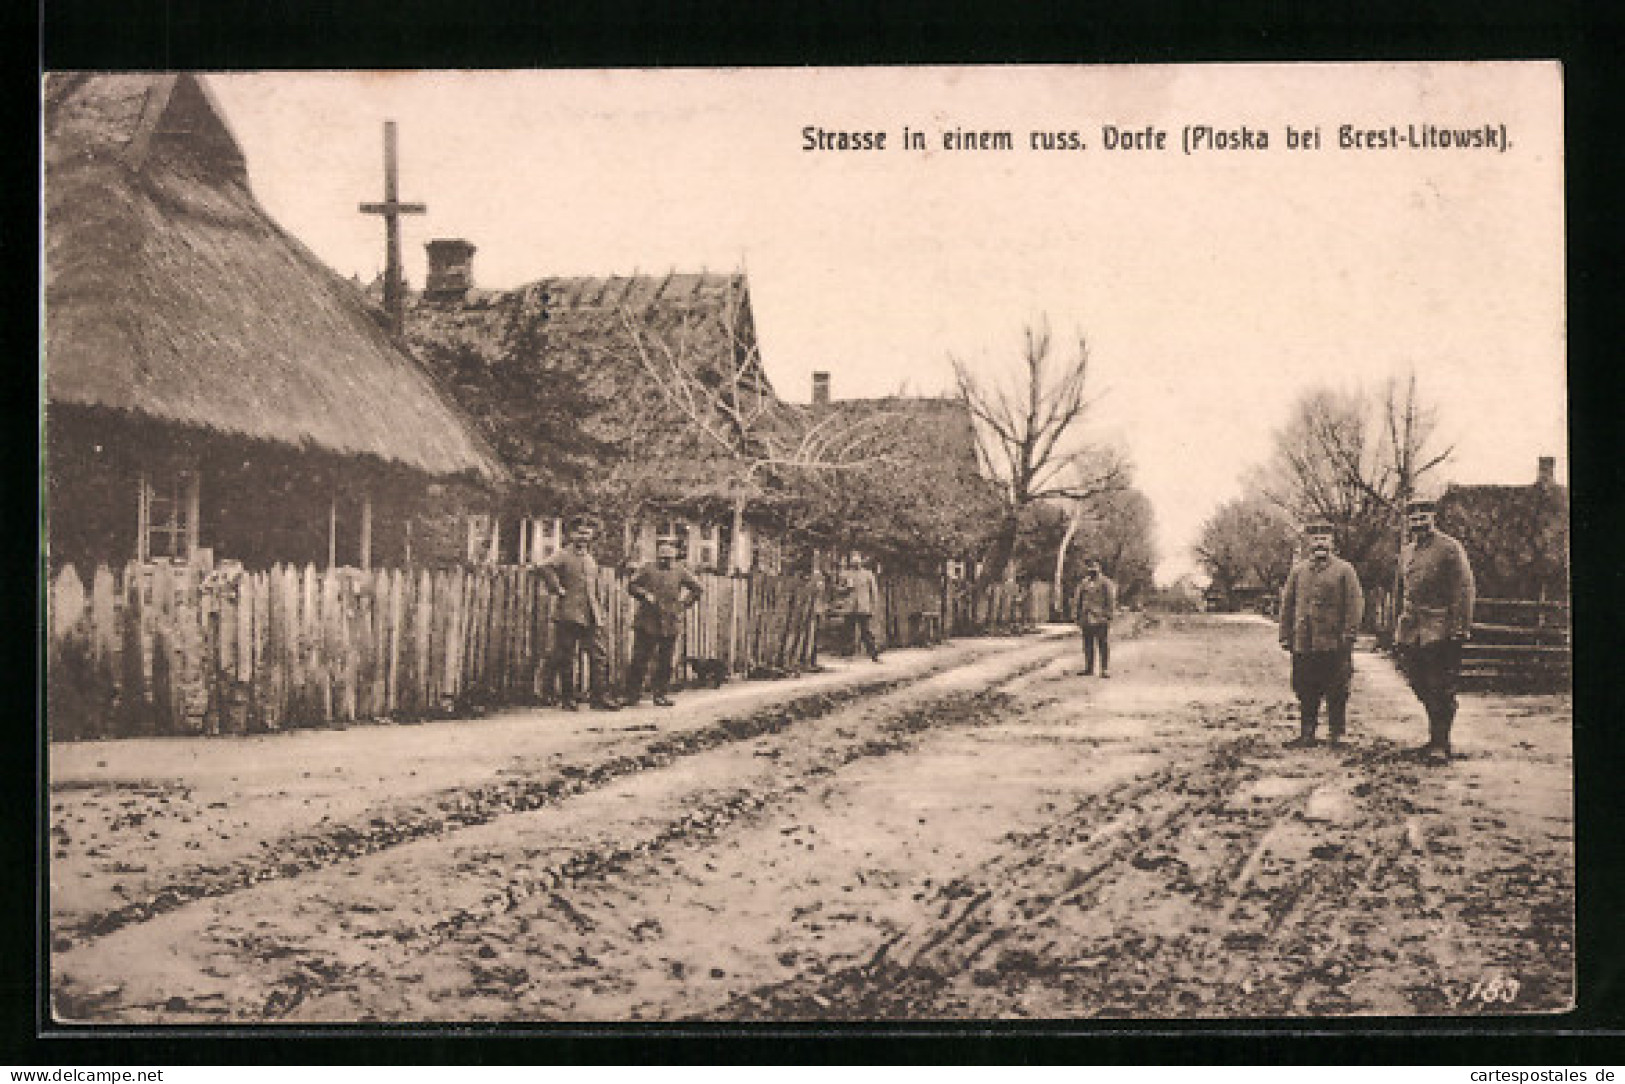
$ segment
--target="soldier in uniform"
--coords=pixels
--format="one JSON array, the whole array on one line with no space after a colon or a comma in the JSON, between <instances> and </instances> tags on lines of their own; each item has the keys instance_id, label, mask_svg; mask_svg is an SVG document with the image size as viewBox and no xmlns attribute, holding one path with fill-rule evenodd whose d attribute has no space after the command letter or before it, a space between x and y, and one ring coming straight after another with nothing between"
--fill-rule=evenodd
<instances>
[{"instance_id":1,"label":"soldier in uniform","mask_svg":"<svg viewBox=\"0 0 1625 1084\"><path fill-rule=\"evenodd\" d=\"M880 662L880 653L872 629L872 618L880 598L880 590L876 576L867 566L862 554L854 554L849 565L841 574L839 584L840 595L843 600L851 647L850 654L855 655L860 648L865 649L875 663Z\"/></svg>"},{"instance_id":2,"label":"soldier in uniform","mask_svg":"<svg viewBox=\"0 0 1625 1084\"><path fill-rule=\"evenodd\" d=\"M1335 745L1343 739L1352 672L1352 650L1363 615L1364 603L1360 582L1352 565L1333 554L1333 527L1320 521L1305 527L1308 556L1293 565L1280 600L1279 633L1281 647L1292 654L1291 684L1300 706L1300 734L1286 743L1289 748L1314 747L1321 703L1326 702L1329 742Z\"/></svg>"},{"instance_id":3,"label":"soldier in uniform","mask_svg":"<svg viewBox=\"0 0 1625 1084\"><path fill-rule=\"evenodd\" d=\"M1103 573L1099 559L1090 558L1085 561L1084 573L1074 594L1073 609L1076 621L1080 628L1085 659L1084 675L1092 675L1095 671L1095 659L1097 648L1100 660L1100 678L1109 679L1109 637L1110 623L1116 610L1116 584Z\"/></svg>"},{"instance_id":4,"label":"soldier in uniform","mask_svg":"<svg viewBox=\"0 0 1625 1084\"><path fill-rule=\"evenodd\" d=\"M554 598L553 621L554 638L551 667L559 686L561 706L572 711L578 706L574 662L584 649L589 659L592 707L601 710L617 710L619 706L610 696L608 690L608 656L603 627L603 614L596 590L598 566L590 551L596 532L594 523L585 516L576 516L567 523L568 546L551 557L541 567L545 585Z\"/></svg>"},{"instance_id":5,"label":"soldier in uniform","mask_svg":"<svg viewBox=\"0 0 1625 1084\"><path fill-rule=\"evenodd\" d=\"M656 541L656 562L637 570L628 584L629 594L639 603L634 622L633 649L627 677L625 703L632 706L640 700L644 677L653 662L652 688L653 703L661 708L674 706L668 695L675 646L684 611L698 600L702 592L702 585L683 564L677 561L677 542L675 538L662 536Z\"/></svg>"},{"instance_id":6,"label":"soldier in uniform","mask_svg":"<svg viewBox=\"0 0 1625 1084\"><path fill-rule=\"evenodd\" d=\"M1437 530L1435 523L1436 504L1428 500L1412 500L1405 506L1410 539L1401 551L1400 566L1402 600L1395 637L1404 674L1427 712L1430 740L1417 751L1430 763L1447 763L1452 756L1450 734L1457 707L1456 691L1459 677L1463 644L1470 636L1475 596L1474 576L1466 552L1458 540Z\"/></svg>"}]
</instances>

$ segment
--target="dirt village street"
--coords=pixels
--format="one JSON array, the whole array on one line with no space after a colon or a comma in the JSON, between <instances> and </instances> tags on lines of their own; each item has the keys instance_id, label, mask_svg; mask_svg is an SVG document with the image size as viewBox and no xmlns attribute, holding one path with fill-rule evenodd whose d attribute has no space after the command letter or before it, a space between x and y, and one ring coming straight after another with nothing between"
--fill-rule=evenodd
<instances>
[{"instance_id":1,"label":"dirt village street","mask_svg":"<svg viewBox=\"0 0 1625 1084\"><path fill-rule=\"evenodd\" d=\"M1159 615L1115 643L1111 680L1083 675L1075 629L888 652L880 663L833 659L824 673L682 693L672 711L645 706L616 713L510 710L480 718L237 737L54 743L49 751L49 875L53 1009L59 1021L154 1023L1164 1018L1553 1012L1571 1006L1574 988L1571 709L1568 696L1464 696L1454 764L1430 769L1406 752L1426 735L1421 709L1384 655L1359 650L1347 744L1306 750L1282 748L1297 724L1272 624L1254 615Z\"/></svg>"}]
</instances>

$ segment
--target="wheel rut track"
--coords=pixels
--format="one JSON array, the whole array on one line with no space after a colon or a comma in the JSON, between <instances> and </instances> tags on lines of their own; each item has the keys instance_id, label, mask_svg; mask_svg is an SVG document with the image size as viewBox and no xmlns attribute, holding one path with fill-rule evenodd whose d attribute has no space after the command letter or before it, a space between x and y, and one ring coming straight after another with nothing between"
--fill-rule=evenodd
<instances>
[{"instance_id":1,"label":"wheel rut track","mask_svg":"<svg viewBox=\"0 0 1625 1084\"><path fill-rule=\"evenodd\" d=\"M885 678L831 691L810 693L741 715L724 717L701 729L655 738L638 751L607 760L565 763L543 778L517 778L473 787L453 788L427 795L410 810L386 810L364 820L335 825L319 832L304 832L270 841L263 856L225 866L194 865L144 889L142 899L56 926L52 947L60 952L199 901L224 896L266 882L299 876L416 841L482 825L504 815L534 811L589 792L639 772L666 767L681 760L727 745L782 731L799 722L820 717L864 699L883 695L926 681L947 668L939 666L902 678Z\"/></svg>"},{"instance_id":2,"label":"wheel rut track","mask_svg":"<svg viewBox=\"0 0 1625 1084\"><path fill-rule=\"evenodd\" d=\"M548 898L562 911L568 910L568 892L578 883L612 876L673 846L693 845L715 838L736 822L758 815L806 790L807 780L830 777L853 763L908 751L926 731L977 725L1010 706L1005 688L1050 663L1048 655L1015 666L990 685L970 692L949 692L891 708L864 734L853 733L813 752L810 763L786 771L786 784L766 789L734 788L712 798L651 834L623 845L582 849L527 876L510 878L504 888L427 926L374 934L410 943L415 951L427 951L539 897ZM683 756L779 732L793 723L820 717L868 698L914 685L934 675L935 671L904 680L869 683L840 697L810 697L741 718L722 720L705 731ZM294 966L281 980L268 983L268 993L257 1014L260 1020L280 1020L326 992L370 976L370 964L343 968L303 949L276 946L276 954L294 958ZM118 1006L90 1006L69 991L63 1010L77 1008L77 1018L104 1018ZM631 771L590 776L595 786L607 785ZM655 769L680 758L673 755L662 762L644 764L635 770ZM581 787L550 797L556 802L591 788ZM213 1016L230 1010L199 1006L198 1011ZM622 766L618 760L602 766L610 770ZM528 808L536 810L549 803L543 800ZM506 807L502 813L529 811ZM330 860L312 868L334 865Z\"/></svg>"},{"instance_id":3,"label":"wheel rut track","mask_svg":"<svg viewBox=\"0 0 1625 1084\"><path fill-rule=\"evenodd\" d=\"M1244 821L1214 835L1239 788L1283 767L1280 754L1253 735L1222 743L1198 763L1160 769L1086 799L1038 831L1007 837L1011 846L996 859L940 887L930 917L889 938L864 959L830 962L829 971L757 987L693 1019L926 1019L963 1015L963 985L1006 988L1014 1005L1025 982L1045 983L1063 993L1069 1016L1260 1016L1361 1011L1345 990L1358 968L1414 966L1349 952L1361 943L1361 924L1382 922L1383 909L1426 909L1441 936L1460 938L1469 933L1456 905L1428 886L1438 859L1430 843L1416 851L1410 776L1397 770L1392 750L1355 753L1316 767L1299 792L1260 802ZM1091 913L1119 879L1136 873L1160 876L1159 892L1180 893L1204 921L1202 931L1127 927L1065 941L1068 910ZM1349 784L1358 801L1348 821L1325 835L1306 857L1274 854L1283 828L1306 816L1307 799L1319 788ZM1179 858L1181 837L1199 823L1228 855L1192 882ZM1437 963L1418 958L1424 985L1436 989L1446 980ZM1438 1011L1444 1006L1412 992L1412 1011Z\"/></svg>"}]
</instances>

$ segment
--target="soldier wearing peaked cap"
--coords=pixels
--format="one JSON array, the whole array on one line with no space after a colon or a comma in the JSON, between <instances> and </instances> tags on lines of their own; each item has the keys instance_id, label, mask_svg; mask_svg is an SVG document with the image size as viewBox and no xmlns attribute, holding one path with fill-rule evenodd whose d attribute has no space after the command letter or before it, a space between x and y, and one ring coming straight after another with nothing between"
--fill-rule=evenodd
<instances>
[{"instance_id":1,"label":"soldier wearing peaked cap","mask_svg":"<svg viewBox=\"0 0 1625 1084\"><path fill-rule=\"evenodd\" d=\"M1101 679L1109 678L1110 649L1109 636L1111 621L1116 611L1117 601L1117 585L1103 573L1101 563L1097 558L1090 558L1085 561L1084 572L1074 593L1073 612L1077 623L1081 630L1085 664L1082 674L1091 676L1095 671L1095 658L1098 647Z\"/></svg>"},{"instance_id":2,"label":"soldier wearing peaked cap","mask_svg":"<svg viewBox=\"0 0 1625 1084\"><path fill-rule=\"evenodd\" d=\"M1448 763L1452 754L1450 737L1457 706L1457 693L1463 644L1470 636L1475 598L1474 574L1464 548L1458 540L1436 529L1436 503L1430 500L1415 499L1406 504L1407 526L1410 538L1401 550L1400 569L1402 599L1395 636L1402 669L1429 717L1429 741L1418 750L1429 763Z\"/></svg>"},{"instance_id":3,"label":"soldier wearing peaked cap","mask_svg":"<svg viewBox=\"0 0 1625 1084\"><path fill-rule=\"evenodd\" d=\"M1285 744L1298 748L1315 746L1320 707L1323 699L1327 709L1329 742L1336 744L1343 738L1352 672L1352 649L1363 614L1363 593L1353 565L1333 554L1333 527L1320 521L1305 527L1309 556L1293 565L1281 597L1279 634L1281 646L1292 654L1292 686L1300 705L1300 734Z\"/></svg>"},{"instance_id":4,"label":"soldier wearing peaked cap","mask_svg":"<svg viewBox=\"0 0 1625 1084\"><path fill-rule=\"evenodd\" d=\"M567 547L551 557L540 567L546 586L554 598L553 621L554 642L550 666L559 685L561 705L573 711L578 700L573 666L578 655L585 650L589 664L592 707L602 710L616 710L619 706L608 693L608 654L604 636L602 607L597 592L598 566L590 550L597 533L595 521L585 516L574 516L566 523Z\"/></svg>"},{"instance_id":5,"label":"soldier wearing peaked cap","mask_svg":"<svg viewBox=\"0 0 1625 1084\"><path fill-rule=\"evenodd\" d=\"M627 705L636 704L641 696L644 677L653 663L652 691L654 705L667 708L673 704L668 695L674 651L684 611L698 600L702 592L702 585L677 558L677 539L662 535L656 542L656 561L638 570L629 582L628 592L639 604L634 623L633 650L627 677L625 700Z\"/></svg>"}]
</instances>

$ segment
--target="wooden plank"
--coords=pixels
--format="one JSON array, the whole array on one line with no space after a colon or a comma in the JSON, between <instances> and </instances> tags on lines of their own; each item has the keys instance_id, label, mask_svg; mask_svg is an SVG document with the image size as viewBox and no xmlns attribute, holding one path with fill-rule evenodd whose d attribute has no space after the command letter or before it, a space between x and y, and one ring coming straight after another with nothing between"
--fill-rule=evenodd
<instances>
[{"instance_id":1,"label":"wooden plank","mask_svg":"<svg viewBox=\"0 0 1625 1084\"><path fill-rule=\"evenodd\" d=\"M432 622L434 614L434 585L432 577L428 570L423 570L418 577L413 619L413 708L420 713L429 710L432 705L430 696L433 677L430 668L432 629Z\"/></svg>"},{"instance_id":2,"label":"wooden plank","mask_svg":"<svg viewBox=\"0 0 1625 1084\"><path fill-rule=\"evenodd\" d=\"M252 575L253 593L253 611L251 621L251 678L248 692L249 706L248 708L250 730L266 730L273 724L267 720L264 708L265 701L261 693L268 672L275 667L268 665L270 650L272 579L270 572Z\"/></svg>"},{"instance_id":3,"label":"wooden plank","mask_svg":"<svg viewBox=\"0 0 1625 1084\"><path fill-rule=\"evenodd\" d=\"M1492 658L1547 657L1568 656L1572 654L1572 649L1568 646L1558 646L1519 644L1480 644L1468 642L1463 649L1463 658Z\"/></svg>"},{"instance_id":4,"label":"wooden plank","mask_svg":"<svg viewBox=\"0 0 1625 1084\"><path fill-rule=\"evenodd\" d=\"M1557 600L1534 600L1479 597L1475 599L1474 610L1502 608L1512 610L1558 611L1563 612L1569 609L1569 602Z\"/></svg>"},{"instance_id":5,"label":"wooden plank","mask_svg":"<svg viewBox=\"0 0 1625 1084\"><path fill-rule=\"evenodd\" d=\"M280 594L281 568L273 568L265 573L263 600L263 610L258 610L256 617L261 623L256 632L258 643L255 678L251 693L258 722L263 730L276 730L280 724L280 714L276 702L279 696L278 688L282 671L280 655L283 650L279 625L281 606Z\"/></svg>"},{"instance_id":6,"label":"wooden plank","mask_svg":"<svg viewBox=\"0 0 1625 1084\"><path fill-rule=\"evenodd\" d=\"M459 608L458 595L462 585L454 579L451 570L441 570L432 577L431 590L433 605L427 665L429 677L426 687L426 709L437 712L443 707L443 699L446 693L445 682L447 655L460 650L460 642L455 639Z\"/></svg>"},{"instance_id":7,"label":"wooden plank","mask_svg":"<svg viewBox=\"0 0 1625 1084\"><path fill-rule=\"evenodd\" d=\"M400 671L403 661L401 649L404 617L404 606L405 578L399 570L389 570L388 575L385 628L386 645L384 662L385 685L384 714L394 716L398 709L400 693Z\"/></svg>"},{"instance_id":8,"label":"wooden plank","mask_svg":"<svg viewBox=\"0 0 1625 1084\"><path fill-rule=\"evenodd\" d=\"M1567 635L1568 631L1567 626L1544 626L1499 624L1475 621L1471 627L1475 636L1484 632L1540 636L1556 636Z\"/></svg>"},{"instance_id":9,"label":"wooden plank","mask_svg":"<svg viewBox=\"0 0 1625 1084\"><path fill-rule=\"evenodd\" d=\"M339 720L341 692L338 687L342 668L340 657L340 622L339 573L331 565L324 575L318 575L317 612L314 627L314 657L315 691L319 713L318 723L327 724Z\"/></svg>"}]
</instances>

